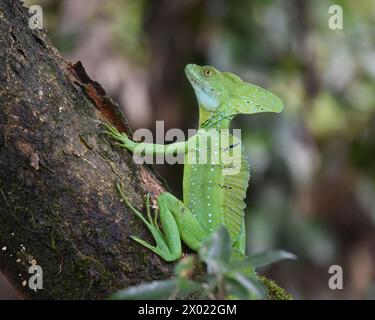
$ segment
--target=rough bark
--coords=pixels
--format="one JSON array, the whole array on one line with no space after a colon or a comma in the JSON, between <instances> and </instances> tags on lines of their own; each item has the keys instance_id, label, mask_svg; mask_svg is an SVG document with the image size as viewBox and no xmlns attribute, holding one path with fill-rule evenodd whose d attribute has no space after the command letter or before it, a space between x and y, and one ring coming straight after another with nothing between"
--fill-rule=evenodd
<instances>
[{"instance_id":1,"label":"rough bark","mask_svg":"<svg viewBox=\"0 0 375 320\"><path fill-rule=\"evenodd\" d=\"M120 288L146 281L171 277L170 266L130 239L130 235L134 234L151 241L146 229L131 213L120 200L115 188L116 182L123 181L128 198L139 208L143 208L144 196L148 191L154 197L164 190L163 184L149 168L135 164L128 152L114 147L104 135L100 134L104 129L103 122L110 122L120 129L129 133L125 120L116 104L106 94L102 87L88 77L80 63L73 65L63 59L49 41L45 31L31 30L28 26L28 13L20 1L0 0L0 250L0 270L5 274L24 297L33 298L72 299L103 299ZM43 269L44 288L35 292L22 285L23 280L29 279L28 269L33 258Z\"/></svg>"}]
</instances>

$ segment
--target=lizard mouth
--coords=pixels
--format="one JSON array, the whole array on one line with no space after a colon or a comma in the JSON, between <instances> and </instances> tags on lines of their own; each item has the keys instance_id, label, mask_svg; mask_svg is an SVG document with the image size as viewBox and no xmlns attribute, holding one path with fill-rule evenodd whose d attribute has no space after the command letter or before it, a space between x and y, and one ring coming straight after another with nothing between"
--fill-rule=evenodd
<instances>
[{"instance_id":1,"label":"lizard mouth","mask_svg":"<svg viewBox=\"0 0 375 320\"><path fill-rule=\"evenodd\" d=\"M185 73L188 79L193 86L195 85L200 87L201 88L205 87L205 85L203 81L199 79L199 77L197 73L198 72L196 69L197 65L196 65L191 64L187 65L185 69Z\"/></svg>"},{"instance_id":2,"label":"lizard mouth","mask_svg":"<svg viewBox=\"0 0 375 320\"><path fill-rule=\"evenodd\" d=\"M194 88L198 88L202 90L208 94L210 93L210 88L206 86L208 85L206 84L193 74L187 74L187 76L191 84Z\"/></svg>"},{"instance_id":3,"label":"lizard mouth","mask_svg":"<svg viewBox=\"0 0 375 320\"><path fill-rule=\"evenodd\" d=\"M199 80L197 76L192 73L186 73L188 79L191 83L192 84L197 84L195 85L203 86L203 82L200 80Z\"/></svg>"},{"instance_id":4,"label":"lizard mouth","mask_svg":"<svg viewBox=\"0 0 375 320\"><path fill-rule=\"evenodd\" d=\"M198 85L199 87L204 88L204 85L202 81L198 79L193 77L189 77L189 79L192 85Z\"/></svg>"}]
</instances>

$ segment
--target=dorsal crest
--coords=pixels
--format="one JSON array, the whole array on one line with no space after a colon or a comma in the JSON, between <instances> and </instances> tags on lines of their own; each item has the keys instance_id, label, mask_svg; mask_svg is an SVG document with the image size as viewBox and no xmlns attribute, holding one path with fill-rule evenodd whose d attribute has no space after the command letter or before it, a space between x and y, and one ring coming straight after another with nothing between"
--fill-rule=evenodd
<instances>
[{"instance_id":1,"label":"dorsal crest","mask_svg":"<svg viewBox=\"0 0 375 320\"><path fill-rule=\"evenodd\" d=\"M236 83L239 84L243 82L241 78L234 74L229 72L222 72L223 75L228 78L232 80Z\"/></svg>"}]
</instances>

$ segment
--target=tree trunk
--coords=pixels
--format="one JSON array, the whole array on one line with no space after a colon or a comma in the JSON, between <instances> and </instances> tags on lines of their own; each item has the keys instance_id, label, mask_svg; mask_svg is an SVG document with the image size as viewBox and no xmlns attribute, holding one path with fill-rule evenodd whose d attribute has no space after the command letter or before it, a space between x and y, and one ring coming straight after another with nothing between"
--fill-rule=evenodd
<instances>
[{"instance_id":1,"label":"tree trunk","mask_svg":"<svg viewBox=\"0 0 375 320\"><path fill-rule=\"evenodd\" d=\"M164 188L160 180L148 167L136 165L128 152L112 146L109 140L102 134L104 122L113 123L118 129L129 133L126 122L117 105L106 94L100 85L89 78L80 62L74 65L63 60L47 38L45 31L30 29L28 25L29 14L20 1L0 0L0 269L24 297L36 299L40 298L63 299L102 299L119 289L142 282L171 277L170 266L149 251L130 239L130 235L135 234L152 242L146 229L122 203L114 185L120 181L124 184L127 197L139 208L144 208L144 196L148 191L155 198ZM35 291L29 289L28 284L30 262L43 268L43 289Z\"/></svg>"}]
</instances>

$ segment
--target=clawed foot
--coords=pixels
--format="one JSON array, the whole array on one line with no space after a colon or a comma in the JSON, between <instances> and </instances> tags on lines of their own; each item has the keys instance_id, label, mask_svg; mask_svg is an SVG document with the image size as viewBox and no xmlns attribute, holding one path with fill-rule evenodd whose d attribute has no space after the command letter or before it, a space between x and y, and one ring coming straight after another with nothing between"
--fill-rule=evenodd
<instances>
[{"instance_id":1,"label":"clawed foot","mask_svg":"<svg viewBox=\"0 0 375 320\"><path fill-rule=\"evenodd\" d=\"M121 133L113 126L107 123L104 123L104 126L105 124L107 130L103 132L105 134L120 142L114 144L121 147L125 147L128 145L129 141L131 141L125 133Z\"/></svg>"},{"instance_id":2,"label":"clawed foot","mask_svg":"<svg viewBox=\"0 0 375 320\"><path fill-rule=\"evenodd\" d=\"M136 236L131 236L131 238L154 252L160 256L167 261L172 261L176 260L176 257L172 256L165 240L164 236L159 227L157 221L158 214L158 210L156 208L154 218L152 218L150 210L150 197L149 192L146 196L146 205L147 219L129 202L124 193L122 185L118 183L117 189L126 204L136 216L142 220L152 234L156 243L156 246L154 246L141 239Z\"/></svg>"},{"instance_id":3,"label":"clawed foot","mask_svg":"<svg viewBox=\"0 0 375 320\"><path fill-rule=\"evenodd\" d=\"M125 196L123 189L122 184L117 184L117 187L116 187L122 198L125 202L128 207L147 225L149 225L156 228L156 229L160 231L157 221L158 214L158 210L156 207L154 210L154 217L153 219L151 215L150 204L150 195L151 194L147 193L146 198L146 205L147 221L144 217L138 210L134 208L134 207L128 200Z\"/></svg>"}]
</instances>

